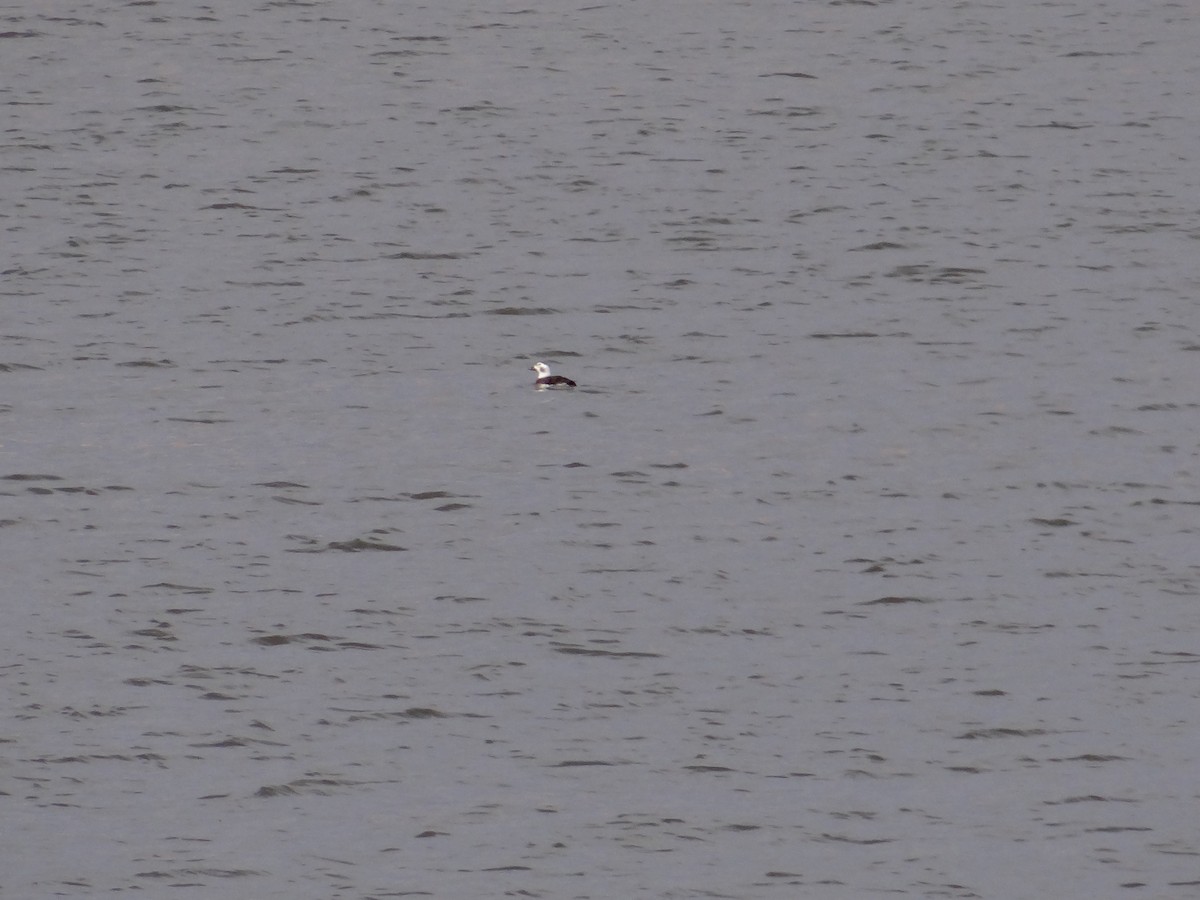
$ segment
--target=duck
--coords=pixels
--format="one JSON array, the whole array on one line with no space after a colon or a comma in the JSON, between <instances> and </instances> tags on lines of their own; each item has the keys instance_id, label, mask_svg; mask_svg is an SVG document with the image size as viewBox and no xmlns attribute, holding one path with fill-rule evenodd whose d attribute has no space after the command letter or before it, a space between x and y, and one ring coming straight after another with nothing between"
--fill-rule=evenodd
<instances>
[{"instance_id":1,"label":"duck","mask_svg":"<svg viewBox=\"0 0 1200 900\"><path fill-rule=\"evenodd\" d=\"M537 375L535 386L537 390L554 389L572 389L577 386L576 382L564 376L551 374L550 366L540 361L530 367Z\"/></svg>"}]
</instances>

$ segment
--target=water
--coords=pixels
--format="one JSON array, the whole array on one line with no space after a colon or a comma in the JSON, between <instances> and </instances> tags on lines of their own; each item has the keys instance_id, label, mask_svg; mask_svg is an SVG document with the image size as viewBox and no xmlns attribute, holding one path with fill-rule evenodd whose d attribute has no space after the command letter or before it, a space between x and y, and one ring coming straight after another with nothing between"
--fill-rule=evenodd
<instances>
[{"instance_id":1,"label":"water","mask_svg":"<svg viewBox=\"0 0 1200 900\"><path fill-rule=\"evenodd\" d=\"M0 37L8 119L0 160L6 264L0 304L0 558L5 576L2 889L22 898L131 891L212 897L849 897L891 893L928 897L1181 897L1200 881L1194 824L1197 440L1195 20L1182 5L1030 4L623 3L569 7L312 3L13 7ZM571 394L532 391L535 358L581 383Z\"/></svg>"}]
</instances>

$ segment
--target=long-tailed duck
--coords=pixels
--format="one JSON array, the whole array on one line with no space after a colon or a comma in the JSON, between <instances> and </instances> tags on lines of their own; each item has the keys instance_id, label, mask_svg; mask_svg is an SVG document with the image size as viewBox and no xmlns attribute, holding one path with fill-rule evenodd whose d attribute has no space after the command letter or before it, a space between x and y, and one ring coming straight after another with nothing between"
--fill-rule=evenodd
<instances>
[{"instance_id":1,"label":"long-tailed duck","mask_svg":"<svg viewBox=\"0 0 1200 900\"><path fill-rule=\"evenodd\" d=\"M542 362L536 362L530 369L538 374L535 385L538 390L553 389L571 389L576 387L576 382L561 375L552 375L549 366Z\"/></svg>"}]
</instances>

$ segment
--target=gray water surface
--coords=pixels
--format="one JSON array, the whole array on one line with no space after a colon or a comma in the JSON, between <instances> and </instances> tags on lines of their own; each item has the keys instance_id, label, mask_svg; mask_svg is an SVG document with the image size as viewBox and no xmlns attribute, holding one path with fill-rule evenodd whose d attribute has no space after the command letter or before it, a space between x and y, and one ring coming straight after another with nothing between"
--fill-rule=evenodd
<instances>
[{"instance_id":1,"label":"gray water surface","mask_svg":"<svg viewBox=\"0 0 1200 900\"><path fill-rule=\"evenodd\" d=\"M0 283L0 683L7 701L0 731L0 893L11 897L464 898L1182 898L1200 890L1197 828L1198 374L1200 21L1181 3L619 2L581 5L349 2L106 5L52 2L8 8L0 28L3 279ZM573 393L534 392L528 366L542 358L581 384Z\"/></svg>"}]
</instances>

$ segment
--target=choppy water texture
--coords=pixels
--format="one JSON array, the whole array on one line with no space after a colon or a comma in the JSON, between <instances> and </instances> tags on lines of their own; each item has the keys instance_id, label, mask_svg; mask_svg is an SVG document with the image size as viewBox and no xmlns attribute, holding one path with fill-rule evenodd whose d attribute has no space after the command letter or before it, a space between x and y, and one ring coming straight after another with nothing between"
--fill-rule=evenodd
<instances>
[{"instance_id":1,"label":"choppy water texture","mask_svg":"<svg viewBox=\"0 0 1200 900\"><path fill-rule=\"evenodd\" d=\"M0 333L0 549L3 579L0 890L14 897L545 898L1178 898L1200 891L1197 803L1198 377L1200 20L1186 3L635 2L559 5L355 2L53 3L9 5L0 31L3 267ZM532 391L535 358L581 383L572 394Z\"/></svg>"}]
</instances>

